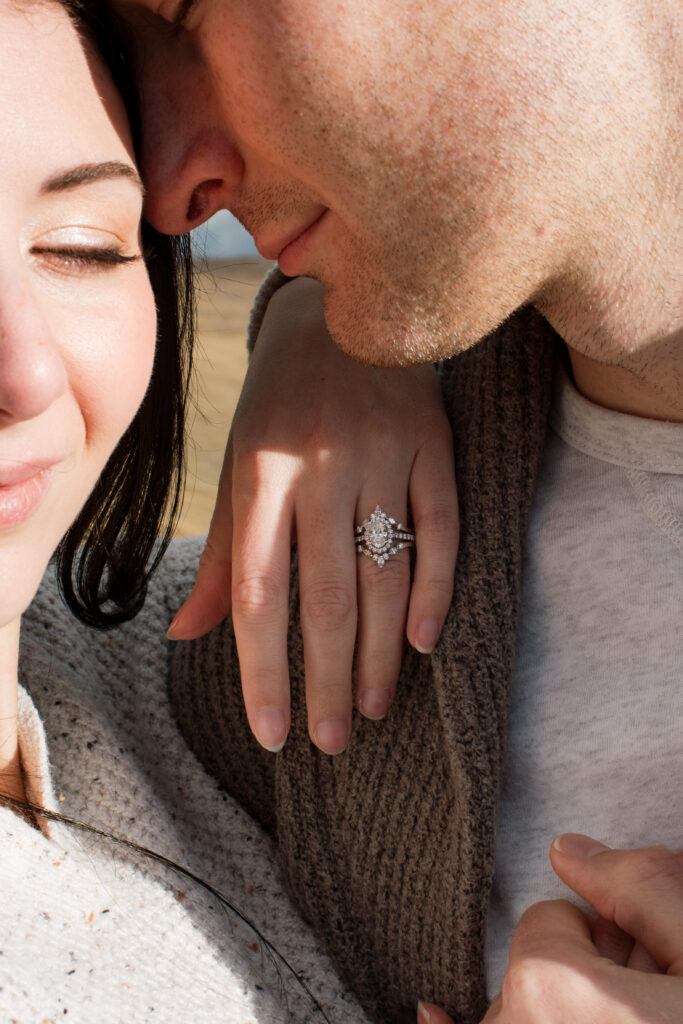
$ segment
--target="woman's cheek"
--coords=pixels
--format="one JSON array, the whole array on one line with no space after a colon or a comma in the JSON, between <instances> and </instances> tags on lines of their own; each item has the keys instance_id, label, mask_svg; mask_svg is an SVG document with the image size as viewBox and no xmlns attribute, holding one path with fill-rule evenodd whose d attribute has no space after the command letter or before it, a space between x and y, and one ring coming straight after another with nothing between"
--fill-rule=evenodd
<instances>
[{"instance_id":1,"label":"woman's cheek","mask_svg":"<svg viewBox=\"0 0 683 1024\"><path fill-rule=\"evenodd\" d=\"M139 287L140 294L131 307L133 316L129 318L129 335L133 340L128 362L131 368L131 393L130 397L132 408L128 421L133 418L147 390L152 373L156 349L157 317L155 301L149 280L145 271L144 278Z\"/></svg>"},{"instance_id":2,"label":"woman's cheek","mask_svg":"<svg viewBox=\"0 0 683 1024\"><path fill-rule=\"evenodd\" d=\"M99 310L98 321L89 331L88 358L81 363L85 373L81 377L79 402L85 425L87 446L103 465L134 417L146 392L153 368L156 337L156 312L153 294L144 267L135 268L136 277L117 299Z\"/></svg>"}]
</instances>

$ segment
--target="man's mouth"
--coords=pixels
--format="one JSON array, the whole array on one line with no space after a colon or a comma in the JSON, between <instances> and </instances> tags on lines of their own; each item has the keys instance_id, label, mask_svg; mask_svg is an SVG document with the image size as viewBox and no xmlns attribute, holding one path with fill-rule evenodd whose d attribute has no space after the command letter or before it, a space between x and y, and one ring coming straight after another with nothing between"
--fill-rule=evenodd
<instances>
[{"instance_id":1,"label":"man's mouth","mask_svg":"<svg viewBox=\"0 0 683 1024\"><path fill-rule=\"evenodd\" d=\"M297 225L287 232L269 237L260 236L255 238L255 244L260 254L267 259L280 261L285 253L292 247L297 247L306 240L327 212L326 208L306 223Z\"/></svg>"}]
</instances>

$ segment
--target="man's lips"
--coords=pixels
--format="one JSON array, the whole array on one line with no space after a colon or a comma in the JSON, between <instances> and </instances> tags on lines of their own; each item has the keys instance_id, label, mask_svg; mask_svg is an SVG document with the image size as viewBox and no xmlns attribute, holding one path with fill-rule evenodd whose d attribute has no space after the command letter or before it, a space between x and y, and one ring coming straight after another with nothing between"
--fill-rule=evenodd
<instances>
[{"instance_id":1,"label":"man's lips","mask_svg":"<svg viewBox=\"0 0 683 1024\"><path fill-rule=\"evenodd\" d=\"M288 247L299 240L313 228L326 213L326 209L324 209L304 225L299 225L285 234L270 238L255 237L255 244L260 254L265 258L271 260L279 260L281 256Z\"/></svg>"}]
</instances>

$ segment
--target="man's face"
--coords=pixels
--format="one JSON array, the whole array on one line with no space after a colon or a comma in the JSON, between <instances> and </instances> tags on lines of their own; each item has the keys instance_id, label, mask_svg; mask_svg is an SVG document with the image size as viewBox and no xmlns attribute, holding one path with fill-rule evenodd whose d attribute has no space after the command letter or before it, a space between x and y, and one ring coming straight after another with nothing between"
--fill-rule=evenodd
<instances>
[{"instance_id":1,"label":"man's face","mask_svg":"<svg viewBox=\"0 0 683 1024\"><path fill-rule=\"evenodd\" d=\"M452 0L334 0L193 0L109 0L130 27L143 112L143 169L149 196L146 214L162 231L179 232L195 226L222 206L231 210L251 232L264 255L278 259L285 273L315 276L326 286L326 316L339 346L361 360L383 364L433 360L472 343L560 275L570 256L570 229L578 201L565 182L587 176L584 153L575 156L570 129L561 121L575 96L565 96L562 11L567 4L481 0L453 4Z\"/></svg>"}]
</instances>

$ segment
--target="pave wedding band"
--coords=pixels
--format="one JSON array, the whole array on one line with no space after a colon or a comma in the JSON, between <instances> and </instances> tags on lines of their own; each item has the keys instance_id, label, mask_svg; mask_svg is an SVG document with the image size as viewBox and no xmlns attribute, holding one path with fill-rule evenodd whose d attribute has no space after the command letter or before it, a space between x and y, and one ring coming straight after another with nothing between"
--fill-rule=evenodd
<instances>
[{"instance_id":1,"label":"pave wedding band","mask_svg":"<svg viewBox=\"0 0 683 1024\"><path fill-rule=\"evenodd\" d=\"M394 519L383 512L378 504L373 513L359 525L355 529L355 542L357 551L373 559L382 568L386 561L402 549L411 546L415 540L415 535Z\"/></svg>"}]
</instances>

